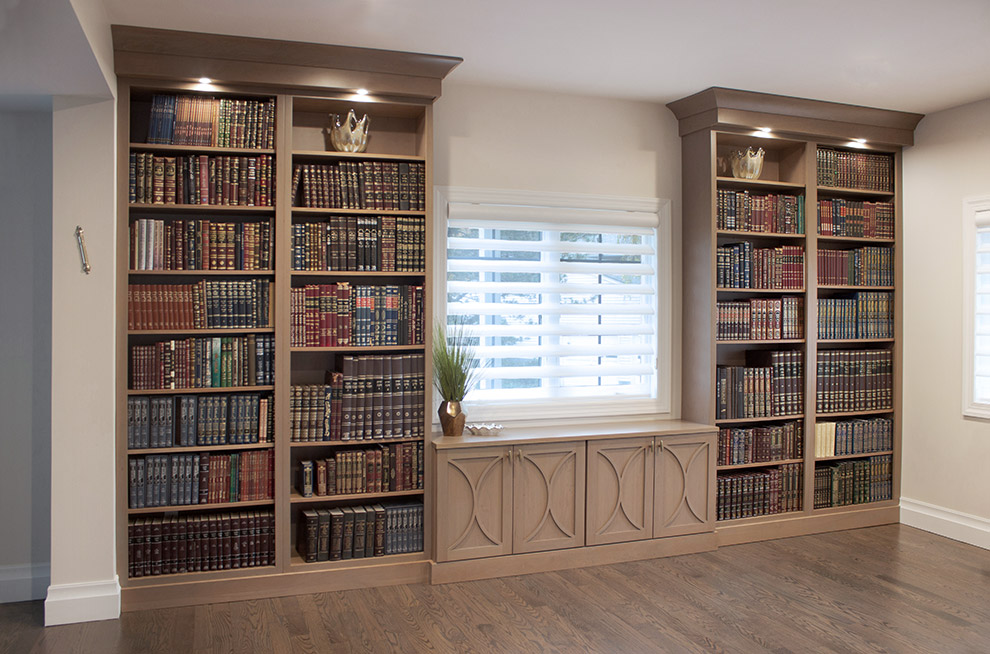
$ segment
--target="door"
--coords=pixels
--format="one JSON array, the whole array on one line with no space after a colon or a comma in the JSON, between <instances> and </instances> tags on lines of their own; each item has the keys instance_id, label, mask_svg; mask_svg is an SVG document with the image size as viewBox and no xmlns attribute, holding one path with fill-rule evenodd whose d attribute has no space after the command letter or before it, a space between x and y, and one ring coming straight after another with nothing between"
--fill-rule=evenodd
<instances>
[{"instance_id":1,"label":"door","mask_svg":"<svg viewBox=\"0 0 990 654\"><path fill-rule=\"evenodd\" d=\"M715 512L713 488L715 475L714 434L696 434L680 436L657 438L656 461L654 536L658 537L708 532L714 530L714 518Z\"/></svg>"},{"instance_id":2,"label":"door","mask_svg":"<svg viewBox=\"0 0 990 654\"><path fill-rule=\"evenodd\" d=\"M441 562L509 554L512 547L512 477L511 446L440 450L438 454L438 491L436 519L438 523L437 560Z\"/></svg>"},{"instance_id":3,"label":"door","mask_svg":"<svg viewBox=\"0 0 990 654\"><path fill-rule=\"evenodd\" d=\"M585 531L585 441L516 446L513 467L513 553L524 553L583 546Z\"/></svg>"},{"instance_id":4,"label":"door","mask_svg":"<svg viewBox=\"0 0 990 654\"><path fill-rule=\"evenodd\" d=\"M654 438L644 438L592 441L588 442L587 509L587 524L586 541L588 545L595 545L647 539L653 537L654 503Z\"/></svg>"}]
</instances>

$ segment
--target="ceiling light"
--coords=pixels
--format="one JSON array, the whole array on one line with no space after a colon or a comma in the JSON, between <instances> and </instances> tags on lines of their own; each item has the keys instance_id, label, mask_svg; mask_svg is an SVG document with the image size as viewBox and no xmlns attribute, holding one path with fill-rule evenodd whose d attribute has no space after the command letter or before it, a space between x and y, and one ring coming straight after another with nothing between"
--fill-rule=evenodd
<instances>
[{"instance_id":1,"label":"ceiling light","mask_svg":"<svg viewBox=\"0 0 990 654\"><path fill-rule=\"evenodd\" d=\"M758 130L757 131L764 133L770 133L772 128L768 127L760 127L756 129Z\"/></svg>"},{"instance_id":2,"label":"ceiling light","mask_svg":"<svg viewBox=\"0 0 990 654\"><path fill-rule=\"evenodd\" d=\"M364 88L360 88L355 91L356 94L361 96L365 96L369 94L369 90Z\"/></svg>"},{"instance_id":3,"label":"ceiling light","mask_svg":"<svg viewBox=\"0 0 990 654\"><path fill-rule=\"evenodd\" d=\"M207 84L212 84L212 79L207 77L202 77L198 80L200 84L209 85Z\"/></svg>"},{"instance_id":4,"label":"ceiling light","mask_svg":"<svg viewBox=\"0 0 990 654\"><path fill-rule=\"evenodd\" d=\"M855 138L851 141L861 144L864 144L868 141L864 138Z\"/></svg>"}]
</instances>

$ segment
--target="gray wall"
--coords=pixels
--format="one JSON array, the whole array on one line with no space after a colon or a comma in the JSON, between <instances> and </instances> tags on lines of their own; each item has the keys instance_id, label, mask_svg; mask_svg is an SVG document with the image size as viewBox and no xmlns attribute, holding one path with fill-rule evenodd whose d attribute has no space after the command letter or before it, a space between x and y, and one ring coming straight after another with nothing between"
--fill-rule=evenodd
<instances>
[{"instance_id":1,"label":"gray wall","mask_svg":"<svg viewBox=\"0 0 990 654\"><path fill-rule=\"evenodd\" d=\"M48 582L50 551L51 447L52 245L52 115L50 111L0 112L0 602L44 598Z\"/></svg>"}]
</instances>

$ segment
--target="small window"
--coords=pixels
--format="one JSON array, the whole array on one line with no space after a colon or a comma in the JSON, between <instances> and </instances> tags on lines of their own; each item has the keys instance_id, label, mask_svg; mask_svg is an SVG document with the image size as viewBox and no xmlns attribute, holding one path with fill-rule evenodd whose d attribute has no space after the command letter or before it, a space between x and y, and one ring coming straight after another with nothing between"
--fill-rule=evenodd
<instances>
[{"instance_id":1,"label":"small window","mask_svg":"<svg viewBox=\"0 0 990 654\"><path fill-rule=\"evenodd\" d=\"M965 199L963 233L964 288L963 381L963 414L974 417L990 418L990 196Z\"/></svg>"},{"instance_id":2,"label":"small window","mask_svg":"<svg viewBox=\"0 0 990 654\"><path fill-rule=\"evenodd\" d=\"M437 286L439 320L466 325L486 366L478 385L467 398L471 419L506 422L514 419L628 415L634 413L663 413L668 412L670 263L666 203L655 199L610 198L443 188L438 206L442 223L436 231L447 239L436 251L446 253L445 278Z\"/></svg>"}]
</instances>

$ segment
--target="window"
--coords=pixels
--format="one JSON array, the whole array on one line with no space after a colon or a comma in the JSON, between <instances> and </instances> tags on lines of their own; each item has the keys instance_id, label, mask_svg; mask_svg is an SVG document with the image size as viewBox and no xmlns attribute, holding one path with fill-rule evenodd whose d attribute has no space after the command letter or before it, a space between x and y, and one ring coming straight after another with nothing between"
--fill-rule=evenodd
<instances>
[{"instance_id":1,"label":"window","mask_svg":"<svg viewBox=\"0 0 990 654\"><path fill-rule=\"evenodd\" d=\"M486 366L479 384L467 397L471 419L505 422L513 419L627 415L637 413L663 414L669 411L670 270L669 203L661 200L448 188L438 190L439 239L436 251L446 253L446 266L438 264L438 318L466 325Z\"/></svg>"},{"instance_id":2,"label":"window","mask_svg":"<svg viewBox=\"0 0 990 654\"><path fill-rule=\"evenodd\" d=\"M963 230L964 291L963 352L963 414L974 417L990 418L990 196L965 199L964 203Z\"/></svg>"}]
</instances>

